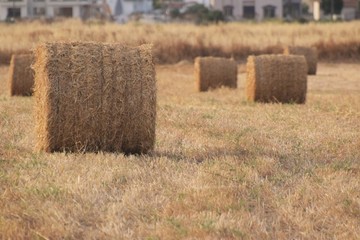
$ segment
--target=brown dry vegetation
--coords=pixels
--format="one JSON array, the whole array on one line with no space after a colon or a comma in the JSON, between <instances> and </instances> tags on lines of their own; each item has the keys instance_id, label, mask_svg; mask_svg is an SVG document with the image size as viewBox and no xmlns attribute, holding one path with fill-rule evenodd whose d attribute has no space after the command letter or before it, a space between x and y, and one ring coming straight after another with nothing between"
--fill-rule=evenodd
<instances>
[{"instance_id":1,"label":"brown dry vegetation","mask_svg":"<svg viewBox=\"0 0 360 240\"><path fill-rule=\"evenodd\" d=\"M307 101L306 105L246 103L244 91L245 81L243 66L239 66L238 89L221 89L204 93L195 92L192 64L183 62L175 65L157 66L158 110L155 151L150 156L128 156L106 153L70 154L60 153L50 154L33 152L35 144L33 110L34 98L9 97L5 88L7 67L0 67L0 238L68 239L204 239L360 239L360 85L359 64L319 64L318 75L309 77Z\"/></svg>"},{"instance_id":2,"label":"brown dry vegetation","mask_svg":"<svg viewBox=\"0 0 360 240\"><path fill-rule=\"evenodd\" d=\"M12 52L25 52L42 42L55 40L64 41L83 41L118 42L133 45L137 45L145 43L154 43L157 58L160 63L174 63L184 59L192 60L198 56L208 56L233 57L244 62L249 54L281 53L283 45L313 46L317 48L320 60L360 60L360 26L359 22L329 24L292 24L270 23L261 24L247 23L237 23L202 26L167 24L157 25L131 24L121 25L108 23L104 24L83 24L78 21L71 20L64 22L57 22L50 24L43 24L38 22L24 23L13 25L0 24L0 63L9 63Z\"/></svg>"}]
</instances>

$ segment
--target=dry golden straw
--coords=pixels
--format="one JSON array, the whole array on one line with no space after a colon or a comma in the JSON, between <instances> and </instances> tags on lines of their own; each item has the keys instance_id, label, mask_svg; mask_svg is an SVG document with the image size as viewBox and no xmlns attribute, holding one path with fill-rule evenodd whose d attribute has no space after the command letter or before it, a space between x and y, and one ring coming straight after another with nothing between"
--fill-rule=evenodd
<instances>
[{"instance_id":1,"label":"dry golden straw","mask_svg":"<svg viewBox=\"0 0 360 240\"><path fill-rule=\"evenodd\" d=\"M84 43L76 42L74 43L48 43L38 46L35 51L36 61L34 65L35 75L35 94L36 102L35 106L37 135L37 149L49 152L58 151L112 151L130 153L145 153L153 149L155 138L156 96L155 70L153 60L151 45L144 45L137 47L128 47L118 44Z\"/></svg>"},{"instance_id":2,"label":"dry golden straw","mask_svg":"<svg viewBox=\"0 0 360 240\"><path fill-rule=\"evenodd\" d=\"M223 58L209 57L196 57L194 67L196 87L198 91L206 91L224 86L232 88L237 88L237 64L234 60L230 59Z\"/></svg>"},{"instance_id":3,"label":"dry golden straw","mask_svg":"<svg viewBox=\"0 0 360 240\"><path fill-rule=\"evenodd\" d=\"M314 48L307 47L293 46L289 46L284 48L284 54L287 55L302 55L305 57L308 67L308 74L311 75L316 75L317 69L317 63L318 59L317 54L317 50Z\"/></svg>"},{"instance_id":4,"label":"dry golden straw","mask_svg":"<svg viewBox=\"0 0 360 240\"><path fill-rule=\"evenodd\" d=\"M306 99L307 85L307 65L304 56L288 55L263 55L259 56L249 56L247 60L246 73L247 71L246 84L246 93L249 101L270 102L293 103L304 103Z\"/></svg>"},{"instance_id":5,"label":"dry golden straw","mask_svg":"<svg viewBox=\"0 0 360 240\"><path fill-rule=\"evenodd\" d=\"M31 65L34 57L30 54L24 54L16 55L12 55L9 70L9 83L10 95L13 96L17 95L24 96L28 96L32 95L34 82L34 74L32 68L31 70Z\"/></svg>"}]
</instances>

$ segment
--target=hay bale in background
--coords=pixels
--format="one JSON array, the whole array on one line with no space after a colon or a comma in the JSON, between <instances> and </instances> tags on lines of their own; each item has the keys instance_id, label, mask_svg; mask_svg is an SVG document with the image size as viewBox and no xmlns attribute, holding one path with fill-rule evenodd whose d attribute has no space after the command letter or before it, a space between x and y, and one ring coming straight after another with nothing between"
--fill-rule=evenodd
<instances>
[{"instance_id":1,"label":"hay bale in background","mask_svg":"<svg viewBox=\"0 0 360 240\"><path fill-rule=\"evenodd\" d=\"M304 56L288 55L262 55L258 56L249 56L247 62L246 93L248 100L252 101L267 102L296 103L304 103L306 99L307 85L307 65Z\"/></svg>"},{"instance_id":2,"label":"hay bale in background","mask_svg":"<svg viewBox=\"0 0 360 240\"><path fill-rule=\"evenodd\" d=\"M317 69L317 62L318 60L317 51L315 48L305 47L293 46L291 47L289 46L284 48L284 54L287 55L302 55L305 57L308 67L308 74L311 75L316 75Z\"/></svg>"},{"instance_id":3,"label":"hay bale in background","mask_svg":"<svg viewBox=\"0 0 360 240\"><path fill-rule=\"evenodd\" d=\"M129 153L145 153L153 149L155 137L156 99L155 69L153 62L151 45L144 45L137 47L126 47L119 44L84 43L47 43L36 47L36 61L34 65L35 75L35 89L34 93L36 100L35 106L37 135L37 149L49 152L58 151L113 151Z\"/></svg>"},{"instance_id":4,"label":"hay bale in background","mask_svg":"<svg viewBox=\"0 0 360 240\"><path fill-rule=\"evenodd\" d=\"M10 49L0 49L0 66L3 65L9 65L11 61L12 55L28 54L32 54L33 53L29 50L25 49L14 50Z\"/></svg>"},{"instance_id":5,"label":"hay bale in background","mask_svg":"<svg viewBox=\"0 0 360 240\"><path fill-rule=\"evenodd\" d=\"M23 54L19 55L13 54L11 60L9 70L9 77L8 82L9 80L10 96L18 95L23 96L28 96L32 95L34 82L34 74L31 68L31 63L32 65L33 58L32 54Z\"/></svg>"},{"instance_id":6,"label":"hay bale in background","mask_svg":"<svg viewBox=\"0 0 360 240\"><path fill-rule=\"evenodd\" d=\"M209 57L197 57L194 64L196 88L200 91L206 91L224 86L232 88L237 88L237 64L234 60L230 59L223 58Z\"/></svg>"}]
</instances>

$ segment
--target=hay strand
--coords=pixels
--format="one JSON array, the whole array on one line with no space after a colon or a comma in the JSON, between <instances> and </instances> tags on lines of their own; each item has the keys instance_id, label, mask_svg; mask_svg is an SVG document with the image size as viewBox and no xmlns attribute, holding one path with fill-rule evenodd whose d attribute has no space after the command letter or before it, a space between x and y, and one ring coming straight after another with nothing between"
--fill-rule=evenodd
<instances>
[{"instance_id":1,"label":"hay strand","mask_svg":"<svg viewBox=\"0 0 360 240\"><path fill-rule=\"evenodd\" d=\"M303 56L289 55L263 55L259 56L249 56L247 62L246 93L248 101L269 102L294 103L304 103L306 99L307 83L307 67L305 58Z\"/></svg>"},{"instance_id":2,"label":"hay strand","mask_svg":"<svg viewBox=\"0 0 360 240\"><path fill-rule=\"evenodd\" d=\"M60 151L112 151L130 153L146 153L154 148L155 136L156 98L155 72L151 46L147 45L136 47L128 47L118 44L84 43L49 43L40 45L36 49L36 61L34 65L35 73L35 86L37 129L38 140L36 148L47 152Z\"/></svg>"}]
</instances>

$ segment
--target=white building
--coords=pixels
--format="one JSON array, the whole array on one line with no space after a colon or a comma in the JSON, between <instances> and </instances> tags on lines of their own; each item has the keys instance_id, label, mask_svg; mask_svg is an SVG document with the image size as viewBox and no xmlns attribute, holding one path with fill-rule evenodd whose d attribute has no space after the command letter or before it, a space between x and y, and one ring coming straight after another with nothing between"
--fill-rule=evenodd
<instances>
[{"instance_id":1,"label":"white building","mask_svg":"<svg viewBox=\"0 0 360 240\"><path fill-rule=\"evenodd\" d=\"M30 18L43 17L47 18L62 17L84 18L93 16L97 13L105 13L105 15L120 16L127 16L135 12L147 12L152 10L152 0L109 0L109 3L104 0L0 0L0 21L4 21L8 18Z\"/></svg>"},{"instance_id":2,"label":"white building","mask_svg":"<svg viewBox=\"0 0 360 240\"><path fill-rule=\"evenodd\" d=\"M14 0L0 0L0 20L4 20L7 18L24 18L43 17L52 18L57 16L66 17L76 17L80 18L84 14L94 3L88 0Z\"/></svg>"},{"instance_id":3,"label":"white building","mask_svg":"<svg viewBox=\"0 0 360 240\"><path fill-rule=\"evenodd\" d=\"M120 16L127 16L133 13L144 13L149 12L153 10L153 4L152 0L108 0L108 4L111 10L113 16L117 17Z\"/></svg>"},{"instance_id":4,"label":"white building","mask_svg":"<svg viewBox=\"0 0 360 240\"><path fill-rule=\"evenodd\" d=\"M283 0L210 0L210 7L216 10L223 11L224 15L228 18L236 20L249 19L253 19L259 21L265 19L276 18L281 19L283 15Z\"/></svg>"}]
</instances>

